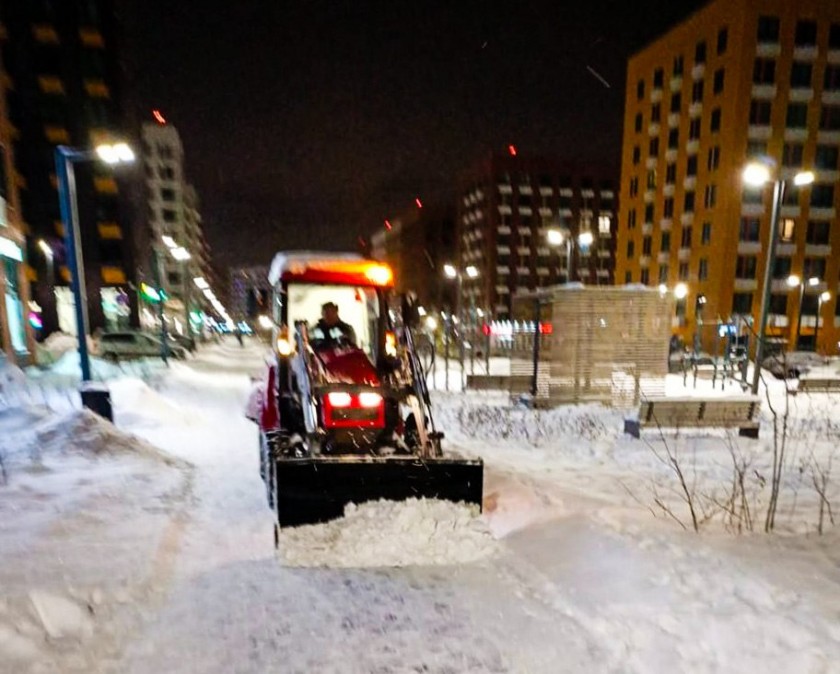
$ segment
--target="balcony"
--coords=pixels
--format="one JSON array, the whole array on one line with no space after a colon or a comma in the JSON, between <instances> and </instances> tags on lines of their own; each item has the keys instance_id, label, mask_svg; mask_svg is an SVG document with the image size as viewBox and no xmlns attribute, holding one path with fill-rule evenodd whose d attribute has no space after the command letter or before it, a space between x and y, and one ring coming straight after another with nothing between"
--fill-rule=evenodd
<instances>
[{"instance_id":1,"label":"balcony","mask_svg":"<svg viewBox=\"0 0 840 674\"><path fill-rule=\"evenodd\" d=\"M694 65L691 71L691 76L693 80L698 80L703 78L705 71L705 64L701 63Z\"/></svg>"},{"instance_id":2,"label":"balcony","mask_svg":"<svg viewBox=\"0 0 840 674\"><path fill-rule=\"evenodd\" d=\"M811 206L809 213L810 218L816 220L833 220L836 216L836 209L832 208Z\"/></svg>"},{"instance_id":3,"label":"balcony","mask_svg":"<svg viewBox=\"0 0 840 674\"><path fill-rule=\"evenodd\" d=\"M655 190L651 189L647 189L644 193L643 197L644 203L652 203L655 199Z\"/></svg>"},{"instance_id":4,"label":"balcony","mask_svg":"<svg viewBox=\"0 0 840 674\"><path fill-rule=\"evenodd\" d=\"M765 211L763 203L742 203L741 210L742 216L751 217L756 217L763 216Z\"/></svg>"},{"instance_id":5,"label":"balcony","mask_svg":"<svg viewBox=\"0 0 840 674\"><path fill-rule=\"evenodd\" d=\"M763 245L759 242L739 241L737 248L737 253L740 255L756 255L760 254Z\"/></svg>"},{"instance_id":6,"label":"balcony","mask_svg":"<svg viewBox=\"0 0 840 674\"><path fill-rule=\"evenodd\" d=\"M662 192L665 197L672 197L675 192L675 185L672 183L668 183L663 186Z\"/></svg>"},{"instance_id":7,"label":"balcony","mask_svg":"<svg viewBox=\"0 0 840 674\"><path fill-rule=\"evenodd\" d=\"M758 284L757 280L753 279L740 279L736 278L734 282L734 288L736 292L755 291L757 288Z\"/></svg>"},{"instance_id":8,"label":"balcony","mask_svg":"<svg viewBox=\"0 0 840 674\"><path fill-rule=\"evenodd\" d=\"M643 255L639 257L639 265L642 267L649 267L651 260L650 256L644 255Z\"/></svg>"},{"instance_id":9,"label":"balcony","mask_svg":"<svg viewBox=\"0 0 840 674\"><path fill-rule=\"evenodd\" d=\"M818 49L816 45L804 46L795 47L793 51L793 60L798 61L811 61L816 60L818 53Z\"/></svg>"},{"instance_id":10,"label":"balcony","mask_svg":"<svg viewBox=\"0 0 840 674\"><path fill-rule=\"evenodd\" d=\"M598 258L605 259L609 259L611 256L611 251L608 249L599 249L597 255Z\"/></svg>"},{"instance_id":11,"label":"balcony","mask_svg":"<svg viewBox=\"0 0 840 674\"><path fill-rule=\"evenodd\" d=\"M512 212L511 206L503 204L498 206L498 210L501 215L510 215Z\"/></svg>"},{"instance_id":12,"label":"balcony","mask_svg":"<svg viewBox=\"0 0 840 674\"><path fill-rule=\"evenodd\" d=\"M680 112L674 113L669 113L667 120L668 127L671 128L678 127L680 122Z\"/></svg>"},{"instance_id":13,"label":"balcony","mask_svg":"<svg viewBox=\"0 0 840 674\"><path fill-rule=\"evenodd\" d=\"M670 148L666 150L665 157L666 162L672 163L676 161L678 156L678 150L675 148Z\"/></svg>"},{"instance_id":14,"label":"balcony","mask_svg":"<svg viewBox=\"0 0 840 674\"><path fill-rule=\"evenodd\" d=\"M682 225L691 225L694 221L695 215L693 211L685 212L680 216L680 221Z\"/></svg>"},{"instance_id":15,"label":"balcony","mask_svg":"<svg viewBox=\"0 0 840 674\"><path fill-rule=\"evenodd\" d=\"M763 57L776 57L780 55L781 51L781 45L777 42L765 42L757 44L756 55Z\"/></svg>"},{"instance_id":16,"label":"balcony","mask_svg":"<svg viewBox=\"0 0 840 674\"><path fill-rule=\"evenodd\" d=\"M827 257L831 255L832 248L830 245L812 244L805 244L805 255L815 257Z\"/></svg>"},{"instance_id":17,"label":"balcony","mask_svg":"<svg viewBox=\"0 0 840 674\"><path fill-rule=\"evenodd\" d=\"M517 248L517 254L521 256L530 256L530 247L521 246Z\"/></svg>"},{"instance_id":18,"label":"balcony","mask_svg":"<svg viewBox=\"0 0 840 674\"><path fill-rule=\"evenodd\" d=\"M678 251L678 261L684 262L690 260L691 256L691 249L688 247L681 247Z\"/></svg>"},{"instance_id":19,"label":"balcony","mask_svg":"<svg viewBox=\"0 0 840 674\"><path fill-rule=\"evenodd\" d=\"M519 214L524 215L532 215L533 212L531 207L529 206L519 206L518 209Z\"/></svg>"},{"instance_id":20,"label":"balcony","mask_svg":"<svg viewBox=\"0 0 840 674\"><path fill-rule=\"evenodd\" d=\"M661 102L663 93L661 87L659 88L655 88L651 89L650 100L653 103Z\"/></svg>"},{"instance_id":21,"label":"balcony","mask_svg":"<svg viewBox=\"0 0 840 674\"><path fill-rule=\"evenodd\" d=\"M686 191L692 191L696 189L697 180L696 176L686 176L683 182L683 186Z\"/></svg>"},{"instance_id":22,"label":"balcony","mask_svg":"<svg viewBox=\"0 0 840 674\"><path fill-rule=\"evenodd\" d=\"M643 235L648 235L652 234L653 228L653 224L651 223L644 223L642 226L641 230Z\"/></svg>"},{"instance_id":23,"label":"balcony","mask_svg":"<svg viewBox=\"0 0 840 674\"><path fill-rule=\"evenodd\" d=\"M609 276L609 270L605 269L598 269L596 272L596 276L600 278L608 278Z\"/></svg>"},{"instance_id":24,"label":"balcony","mask_svg":"<svg viewBox=\"0 0 840 674\"><path fill-rule=\"evenodd\" d=\"M840 144L840 131L818 131L817 136L817 142L823 144Z\"/></svg>"},{"instance_id":25,"label":"balcony","mask_svg":"<svg viewBox=\"0 0 840 674\"><path fill-rule=\"evenodd\" d=\"M670 259L670 252L660 252L657 256L657 263L661 265L662 264L667 264Z\"/></svg>"},{"instance_id":26,"label":"balcony","mask_svg":"<svg viewBox=\"0 0 840 674\"><path fill-rule=\"evenodd\" d=\"M794 102L809 102L813 99L814 91L812 88L792 88L789 93L789 101Z\"/></svg>"},{"instance_id":27,"label":"balcony","mask_svg":"<svg viewBox=\"0 0 840 674\"><path fill-rule=\"evenodd\" d=\"M694 102L690 104L688 113L690 118L694 118L699 117L702 113L703 106L702 102Z\"/></svg>"},{"instance_id":28,"label":"balcony","mask_svg":"<svg viewBox=\"0 0 840 674\"><path fill-rule=\"evenodd\" d=\"M769 125L758 125L750 124L748 127L748 138L752 140L768 140L772 135L772 127Z\"/></svg>"},{"instance_id":29,"label":"balcony","mask_svg":"<svg viewBox=\"0 0 840 674\"><path fill-rule=\"evenodd\" d=\"M512 230L510 226L504 225L502 225L497 227L497 231L499 235L510 235Z\"/></svg>"},{"instance_id":30,"label":"balcony","mask_svg":"<svg viewBox=\"0 0 840 674\"><path fill-rule=\"evenodd\" d=\"M781 217L786 218L796 218L800 217L801 213L801 209L799 205L786 204L788 205L783 204L781 207L780 212Z\"/></svg>"},{"instance_id":31,"label":"balcony","mask_svg":"<svg viewBox=\"0 0 840 674\"><path fill-rule=\"evenodd\" d=\"M662 232L671 231L673 223L672 218L661 218L659 225Z\"/></svg>"},{"instance_id":32,"label":"balcony","mask_svg":"<svg viewBox=\"0 0 840 674\"><path fill-rule=\"evenodd\" d=\"M645 165L647 169L655 169L657 166L658 162L658 158L654 156L653 156L646 158L646 162Z\"/></svg>"},{"instance_id":33,"label":"balcony","mask_svg":"<svg viewBox=\"0 0 840 674\"><path fill-rule=\"evenodd\" d=\"M517 229L517 233L521 236L525 237L530 236L532 230L528 227L523 226L519 226Z\"/></svg>"},{"instance_id":34,"label":"balcony","mask_svg":"<svg viewBox=\"0 0 840 674\"><path fill-rule=\"evenodd\" d=\"M512 194L512 186L508 183L499 183L497 186L500 194Z\"/></svg>"},{"instance_id":35,"label":"balcony","mask_svg":"<svg viewBox=\"0 0 840 674\"><path fill-rule=\"evenodd\" d=\"M539 215L543 217L550 217L552 214L552 209L548 207L539 207L538 210Z\"/></svg>"},{"instance_id":36,"label":"balcony","mask_svg":"<svg viewBox=\"0 0 840 674\"><path fill-rule=\"evenodd\" d=\"M777 242L776 247L776 257L791 257L796 254L796 243L789 243Z\"/></svg>"},{"instance_id":37,"label":"balcony","mask_svg":"<svg viewBox=\"0 0 840 674\"><path fill-rule=\"evenodd\" d=\"M772 100L777 96L777 89L776 85L752 84L751 95L753 99Z\"/></svg>"},{"instance_id":38,"label":"balcony","mask_svg":"<svg viewBox=\"0 0 840 674\"><path fill-rule=\"evenodd\" d=\"M680 91L682 87L682 76L678 75L672 77L669 83L670 92L675 93Z\"/></svg>"},{"instance_id":39,"label":"balcony","mask_svg":"<svg viewBox=\"0 0 840 674\"><path fill-rule=\"evenodd\" d=\"M807 128L786 128L784 132L784 140L794 142L803 142L808 140L809 132Z\"/></svg>"},{"instance_id":40,"label":"balcony","mask_svg":"<svg viewBox=\"0 0 840 674\"><path fill-rule=\"evenodd\" d=\"M789 321L787 315L781 314L769 314L768 319L768 323L770 327L781 328L785 328L789 326Z\"/></svg>"},{"instance_id":41,"label":"balcony","mask_svg":"<svg viewBox=\"0 0 840 674\"><path fill-rule=\"evenodd\" d=\"M696 155L699 151L700 144L699 140L691 140L686 143L686 153L689 155Z\"/></svg>"},{"instance_id":42,"label":"balcony","mask_svg":"<svg viewBox=\"0 0 840 674\"><path fill-rule=\"evenodd\" d=\"M658 136L660 132L660 123L650 123L648 127L648 136Z\"/></svg>"},{"instance_id":43,"label":"balcony","mask_svg":"<svg viewBox=\"0 0 840 674\"><path fill-rule=\"evenodd\" d=\"M531 186L532 185L524 184L518 186L518 190L520 194L527 195L531 195L533 194L533 190Z\"/></svg>"}]
</instances>

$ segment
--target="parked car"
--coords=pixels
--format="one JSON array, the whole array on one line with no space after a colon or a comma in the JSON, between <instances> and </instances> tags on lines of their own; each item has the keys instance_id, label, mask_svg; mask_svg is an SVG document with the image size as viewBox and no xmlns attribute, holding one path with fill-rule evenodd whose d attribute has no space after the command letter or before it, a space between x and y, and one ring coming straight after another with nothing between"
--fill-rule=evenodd
<instances>
[{"instance_id":1,"label":"parked car","mask_svg":"<svg viewBox=\"0 0 840 674\"><path fill-rule=\"evenodd\" d=\"M162 353L162 342L158 337L138 331L126 331L122 332L106 333L101 336L99 346L99 353L103 359L115 361L126 359L148 357L160 357ZM168 340L167 344L169 352L174 359L186 359L186 349L182 346Z\"/></svg>"},{"instance_id":2,"label":"parked car","mask_svg":"<svg viewBox=\"0 0 840 674\"><path fill-rule=\"evenodd\" d=\"M813 368L828 365L831 359L813 352L795 351L782 352L769 356L762 361L762 368L767 370L775 377L780 379L797 378L806 373Z\"/></svg>"}]
</instances>

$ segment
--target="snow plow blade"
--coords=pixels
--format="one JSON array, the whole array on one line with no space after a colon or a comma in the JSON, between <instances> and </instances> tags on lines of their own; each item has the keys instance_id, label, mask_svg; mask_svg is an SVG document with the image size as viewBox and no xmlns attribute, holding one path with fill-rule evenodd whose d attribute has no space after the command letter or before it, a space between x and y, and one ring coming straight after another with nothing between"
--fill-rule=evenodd
<instances>
[{"instance_id":1,"label":"snow plow blade","mask_svg":"<svg viewBox=\"0 0 840 674\"><path fill-rule=\"evenodd\" d=\"M277 519L281 528L324 522L341 517L347 504L383 499L398 501L413 498L438 499L477 505L481 509L483 494L483 461L448 458L420 459L416 457L346 457L279 459L275 461Z\"/></svg>"}]
</instances>

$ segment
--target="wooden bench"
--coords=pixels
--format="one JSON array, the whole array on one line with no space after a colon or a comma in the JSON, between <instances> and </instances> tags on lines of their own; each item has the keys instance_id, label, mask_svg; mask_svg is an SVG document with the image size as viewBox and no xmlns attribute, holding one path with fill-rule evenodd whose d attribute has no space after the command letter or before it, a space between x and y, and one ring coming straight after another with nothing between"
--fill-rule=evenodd
<instances>
[{"instance_id":1,"label":"wooden bench","mask_svg":"<svg viewBox=\"0 0 840 674\"><path fill-rule=\"evenodd\" d=\"M511 393L525 393L531 391L532 379L530 376L513 375L467 375L467 379L466 386L468 390L490 390L507 391Z\"/></svg>"},{"instance_id":2,"label":"wooden bench","mask_svg":"<svg viewBox=\"0 0 840 674\"><path fill-rule=\"evenodd\" d=\"M799 380L796 392L831 392L840 391L840 377L822 377L820 376L810 377L804 374Z\"/></svg>"},{"instance_id":3,"label":"wooden bench","mask_svg":"<svg viewBox=\"0 0 840 674\"><path fill-rule=\"evenodd\" d=\"M642 429L651 427L672 429L691 428L738 428L740 435L757 439L759 429L758 414L760 407L760 398L752 396L740 396L736 398L656 398L643 401L640 408L638 419L625 419L624 431L634 437L639 438Z\"/></svg>"}]
</instances>

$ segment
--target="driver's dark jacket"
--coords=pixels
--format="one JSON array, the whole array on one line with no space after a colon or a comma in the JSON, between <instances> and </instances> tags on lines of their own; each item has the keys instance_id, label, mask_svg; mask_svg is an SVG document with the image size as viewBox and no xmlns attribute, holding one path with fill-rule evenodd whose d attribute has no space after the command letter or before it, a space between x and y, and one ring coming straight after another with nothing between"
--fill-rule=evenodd
<instances>
[{"instance_id":1,"label":"driver's dark jacket","mask_svg":"<svg viewBox=\"0 0 840 674\"><path fill-rule=\"evenodd\" d=\"M354 329L350 325L345 322L340 320L334 326L328 326L321 318L316 325L311 335L314 341L319 342L320 345L329 346L337 344L342 339L347 341L351 344L356 345L356 337Z\"/></svg>"}]
</instances>

